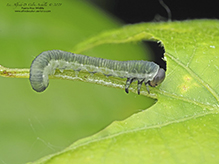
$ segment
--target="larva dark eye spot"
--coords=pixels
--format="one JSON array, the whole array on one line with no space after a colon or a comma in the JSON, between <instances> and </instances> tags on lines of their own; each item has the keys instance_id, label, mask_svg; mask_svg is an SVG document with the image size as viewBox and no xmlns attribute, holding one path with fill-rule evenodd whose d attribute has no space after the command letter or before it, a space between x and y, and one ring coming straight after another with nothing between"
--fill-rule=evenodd
<instances>
[{"instance_id":1,"label":"larva dark eye spot","mask_svg":"<svg viewBox=\"0 0 219 164\"><path fill-rule=\"evenodd\" d=\"M158 72L155 77L154 77L152 81L149 82L149 85L152 87L154 87L158 85L163 82L163 81L165 78L165 72L163 68L160 68L158 71Z\"/></svg>"},{"instance_id":2,"label":"larva dark eye spot","mask_svg":"<svg viewBox=\"0 0 219 164\"><path fill-rule=\"evenodd\" d=\"M49 83L49 78L48 80L49 75L54 75L57 69L62 72L65 70L71 70L76 72L75 77L81 71L90 73L92 74L97 73L101 73L106 76L111 76L119 78L123 78L127 79L125 87L125 90L128 94L129 88L132 82L136 81L138 82L137 89L139 95L142 83L148 84L154 87L159 84L164 80L165 76L165 71L159 67L156 63L147 61L118 61L98 58L75 54L68 52L57 50L53 50L51 51L44 51L34 59L31 65L30 72L30 77L29 79L32 87L35 91L40 92L44 91L48 87Z\"/></svg>"}]
</instances>

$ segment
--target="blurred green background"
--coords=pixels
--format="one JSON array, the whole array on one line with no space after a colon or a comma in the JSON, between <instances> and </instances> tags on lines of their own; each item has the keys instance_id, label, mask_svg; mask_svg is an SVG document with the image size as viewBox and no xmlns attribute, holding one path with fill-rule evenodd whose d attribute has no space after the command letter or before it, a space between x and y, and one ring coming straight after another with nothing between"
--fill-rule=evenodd
<instances>
[{"instance_id":1,"label":"blurred green background","mask_svg":"<svg viewBox=\"0 0 219 164\"><path fill-rule=\"evenodd\" d=\"M4 164L9 163L18 164L36 160L46 155L60 151L78 139L94 134L109 125L112 121L125 119L132 114L147 108L156 101L133 93L126 94L125 91L82 82L62 80L50 80L50 85L46 91L42 93L37 93L32 90L28 79L17 79L0 77L0 163ZM89 37L94 36L102 31L120 27L121 23L117 20L85 0L71 0L53 1L61 3L61 6L44 7L52 12L27 13L29 12L14 12L21 7L13 5L20 1L10 0L2 0L0 3L0 65L12 68L29 68L31 63L34 58L43 51L57 49L67 51L71 51L75 45ZM82 53L86 55L110 59L123 60L136 60L148 59L146 53L146 48L140 43L132 44L106 45L97 47ZM27 3L42 3L46 1L27 1ZM53 3L52 0L47 2Z\"/></svg>"}]
</instances>

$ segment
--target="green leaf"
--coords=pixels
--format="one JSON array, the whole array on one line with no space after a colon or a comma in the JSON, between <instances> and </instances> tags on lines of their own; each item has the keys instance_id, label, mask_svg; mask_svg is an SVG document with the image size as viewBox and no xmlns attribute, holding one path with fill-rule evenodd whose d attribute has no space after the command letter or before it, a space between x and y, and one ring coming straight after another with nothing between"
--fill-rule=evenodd
<instances>
[{"instance_id":1,"label":"green leaf","mask_svg":"<svg viewBox=\"0 0 219 164\"><path fill-rule=\"evenodd\" d=\"M153 40L162 42L166 51L167 65L166 80L151 92L158 95L158 102L153 106L148 109L133 115L124 121L116 121L106 128L93 136L82 139L76 142L64 150L56 154L44 158L34 163L43 163L47 164L64 163L218 163L219 159L219 137L218 124L219 126L218 106L219 98L218 94L219 90L219 54L219 41L219 22L216 20L193 20L189 21L161 23L146 23L127 26L123 28L101 34L78 45L75 49L79 52L106 43L119 43L134 42L142 40Z\"/></svg>"}]
</instances>

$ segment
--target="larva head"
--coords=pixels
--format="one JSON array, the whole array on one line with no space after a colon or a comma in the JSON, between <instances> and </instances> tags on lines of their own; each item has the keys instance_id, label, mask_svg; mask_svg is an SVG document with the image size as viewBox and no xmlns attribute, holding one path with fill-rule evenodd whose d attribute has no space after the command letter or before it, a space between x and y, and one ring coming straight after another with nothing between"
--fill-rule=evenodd
<instances>
[{"instance_id":1,"label":"larva head","mask_svg":"<svg viewBox=\"0 0 219 164\"><path fill-rule=\"evenodd\" d=\"M163 82L163 81L165 78L165 70L163 68L159 68L158 72L155 76L152 81L149 82L149 85L152 87L154 87L158 85Z\"/></svg>"}]
</instances>

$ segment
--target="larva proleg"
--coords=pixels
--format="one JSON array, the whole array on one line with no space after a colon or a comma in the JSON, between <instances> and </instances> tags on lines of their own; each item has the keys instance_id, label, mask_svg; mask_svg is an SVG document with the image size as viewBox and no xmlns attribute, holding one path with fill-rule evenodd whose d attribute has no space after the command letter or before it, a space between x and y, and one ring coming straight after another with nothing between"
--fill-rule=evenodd
<instances>
[{"instance_id":1,"label":"larva proleg","mask_svg":"<svg viewBox=\"0 0 219 164\"><path fill-rule=\"evenodd\" d=\"M157 86L163 81L165 77L165 73L164 69L159 67L160 66L153 62L145 61L118 61L99 58L91 57L83 55L74 54L72 53L59 50L53 50L51 51L44 51L34 59L31 65L30 72L30 77L29 79L32 87L35 91L40 92L44 91L48 87L49 81L49 75L54 75L56 68L62 72L65 70L72 70L80 73L81 70L94 74L97 73L101 73L106 76L110 76L122 78L126 78L127 79L125 87L125 90L128 94L129 90L128 89L132 82L138 81L138 85L137 90L140 95L140 90L143 83L147 84L153 87Z\"/></svg>"}]
</instances>

